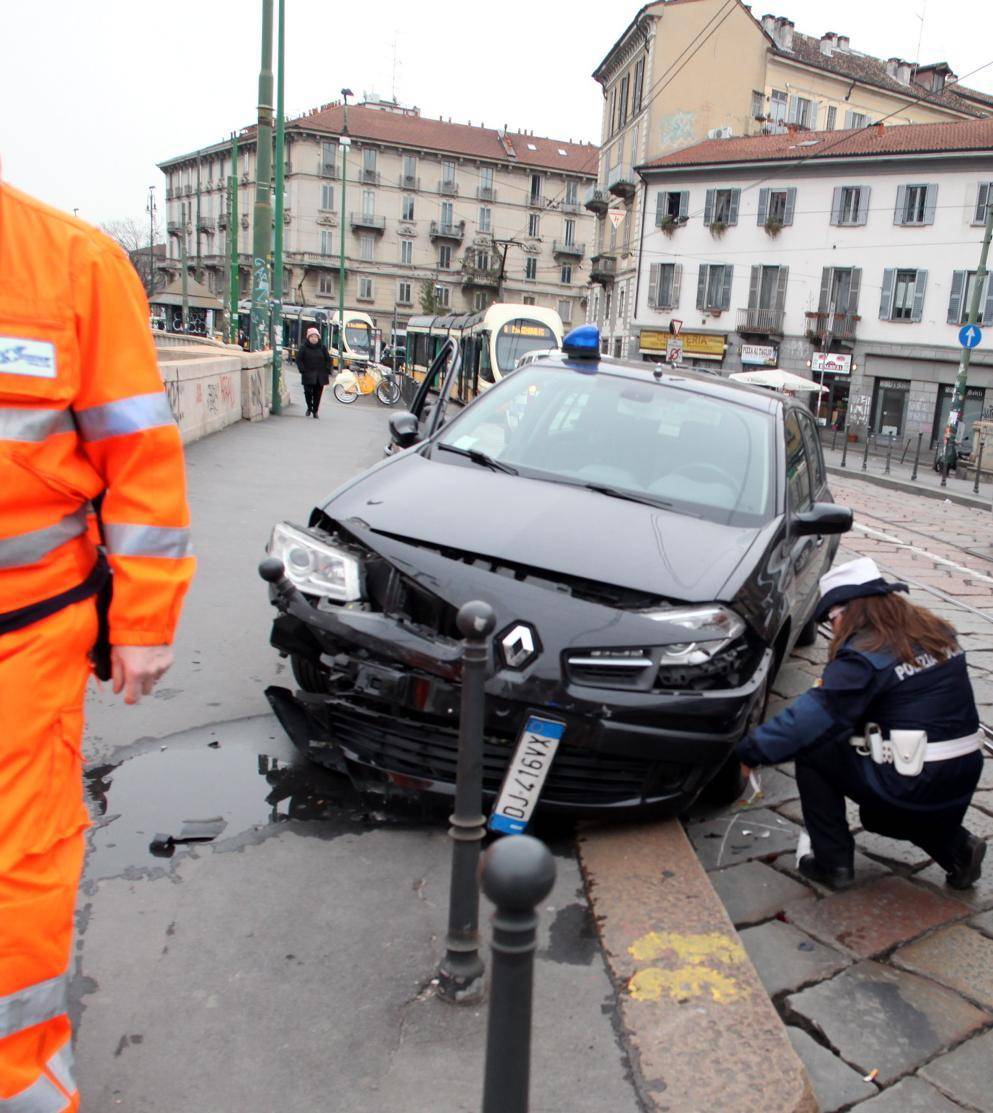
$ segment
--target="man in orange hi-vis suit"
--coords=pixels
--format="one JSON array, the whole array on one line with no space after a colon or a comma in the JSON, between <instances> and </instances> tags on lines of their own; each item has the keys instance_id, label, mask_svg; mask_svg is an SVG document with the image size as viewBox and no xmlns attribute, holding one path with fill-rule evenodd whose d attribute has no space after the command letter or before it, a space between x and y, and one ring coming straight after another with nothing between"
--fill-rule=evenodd
<instances>
[{"instance_id":1,"label":"man in orange hi-vis suit","mask_svg":"<svg viewBox=\"0 0 993 1113\"><path fill-rule=\"evenodd\" d=\"M103 234L0 183L0 1113L57 1113L79 1109L65 1000L75 899L88 821L82 794L82 705L98 630L97 595L106 598L107 567L112 574L109 637L113 690L131 704L148 694L172 661L171 642L185 591L193 573L181 441L158 373L143 289L125 254ZM94 543L93 500L101 505L104 558Z\"/></svg>"}]
</instances>

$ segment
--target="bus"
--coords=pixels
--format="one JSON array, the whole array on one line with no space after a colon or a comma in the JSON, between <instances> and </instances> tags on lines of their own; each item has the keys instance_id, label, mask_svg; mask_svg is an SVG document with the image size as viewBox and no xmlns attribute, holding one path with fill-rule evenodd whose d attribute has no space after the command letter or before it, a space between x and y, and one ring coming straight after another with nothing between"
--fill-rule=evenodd
<instances>
[{"instance_id":1,"label":"bus","mask_svg":"<svg viewBox=\"0 0 993 1113\"><path fill-rule=\"evenodd\" d=\"M532 305L497 303L482 311L466 314L411 318L407 325L407 374L419 382L448 337L456 340L460 350L461 366L457 391L460 398L466 401L514 370L520 358L530 351L561 348L564 329L557 311Z\"/></svg>"}]
</instances>

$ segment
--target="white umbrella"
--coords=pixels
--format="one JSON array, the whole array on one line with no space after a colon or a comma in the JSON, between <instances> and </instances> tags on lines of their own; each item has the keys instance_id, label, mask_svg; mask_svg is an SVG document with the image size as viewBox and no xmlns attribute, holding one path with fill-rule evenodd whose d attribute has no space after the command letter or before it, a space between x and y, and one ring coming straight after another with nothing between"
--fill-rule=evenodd
<instances>
[{"instance_id":1,"label":"white umbrella","mask_svg":"<svg viewBox=\"0 0 993 1113\"><path fill-rule=\"evenodd\" d=\"M811 380L778 368L768 368L751 371L733 373L728 377L732 380L780 391L809 392L827 392L827 388L820 386Z\"/></svg>"}]
</instances>

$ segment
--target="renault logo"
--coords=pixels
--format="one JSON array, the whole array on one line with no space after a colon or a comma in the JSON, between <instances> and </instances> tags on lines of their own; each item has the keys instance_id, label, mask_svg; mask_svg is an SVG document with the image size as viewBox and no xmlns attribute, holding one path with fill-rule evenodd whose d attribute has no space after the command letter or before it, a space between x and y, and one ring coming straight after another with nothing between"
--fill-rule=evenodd
<instances>
[{"instance_id":1,"label":"renault logo","mask_svg":"<svg viewBox=\"0 0 993 1113\"><path fill-rule=\"evenodd\" d=\"M522 669L536 657L539 650L537 636L533 628L526 624L520 623L513 626L502 635L499 642L500 650L503 661L506 666L513 669Z\"/></svg>"}]
</instances>

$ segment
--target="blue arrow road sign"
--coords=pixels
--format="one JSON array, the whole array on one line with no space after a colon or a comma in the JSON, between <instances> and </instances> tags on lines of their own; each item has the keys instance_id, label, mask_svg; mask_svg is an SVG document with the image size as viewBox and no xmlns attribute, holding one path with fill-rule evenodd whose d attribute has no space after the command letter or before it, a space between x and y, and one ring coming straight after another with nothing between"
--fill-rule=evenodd
<instances>
[{"instance_id":1,"label":"blue arrow road sign","mask_svg":"<svg viewBox=\"0 0 993 1113\"><path fill-rule=\"evenodd\" d=\"M980 328L975 325L965 325L960 330L958 336L959 342L962 347L968 349L974 349L979 345L982 339L982 332Z\"/></svg>"}]
</instances>

